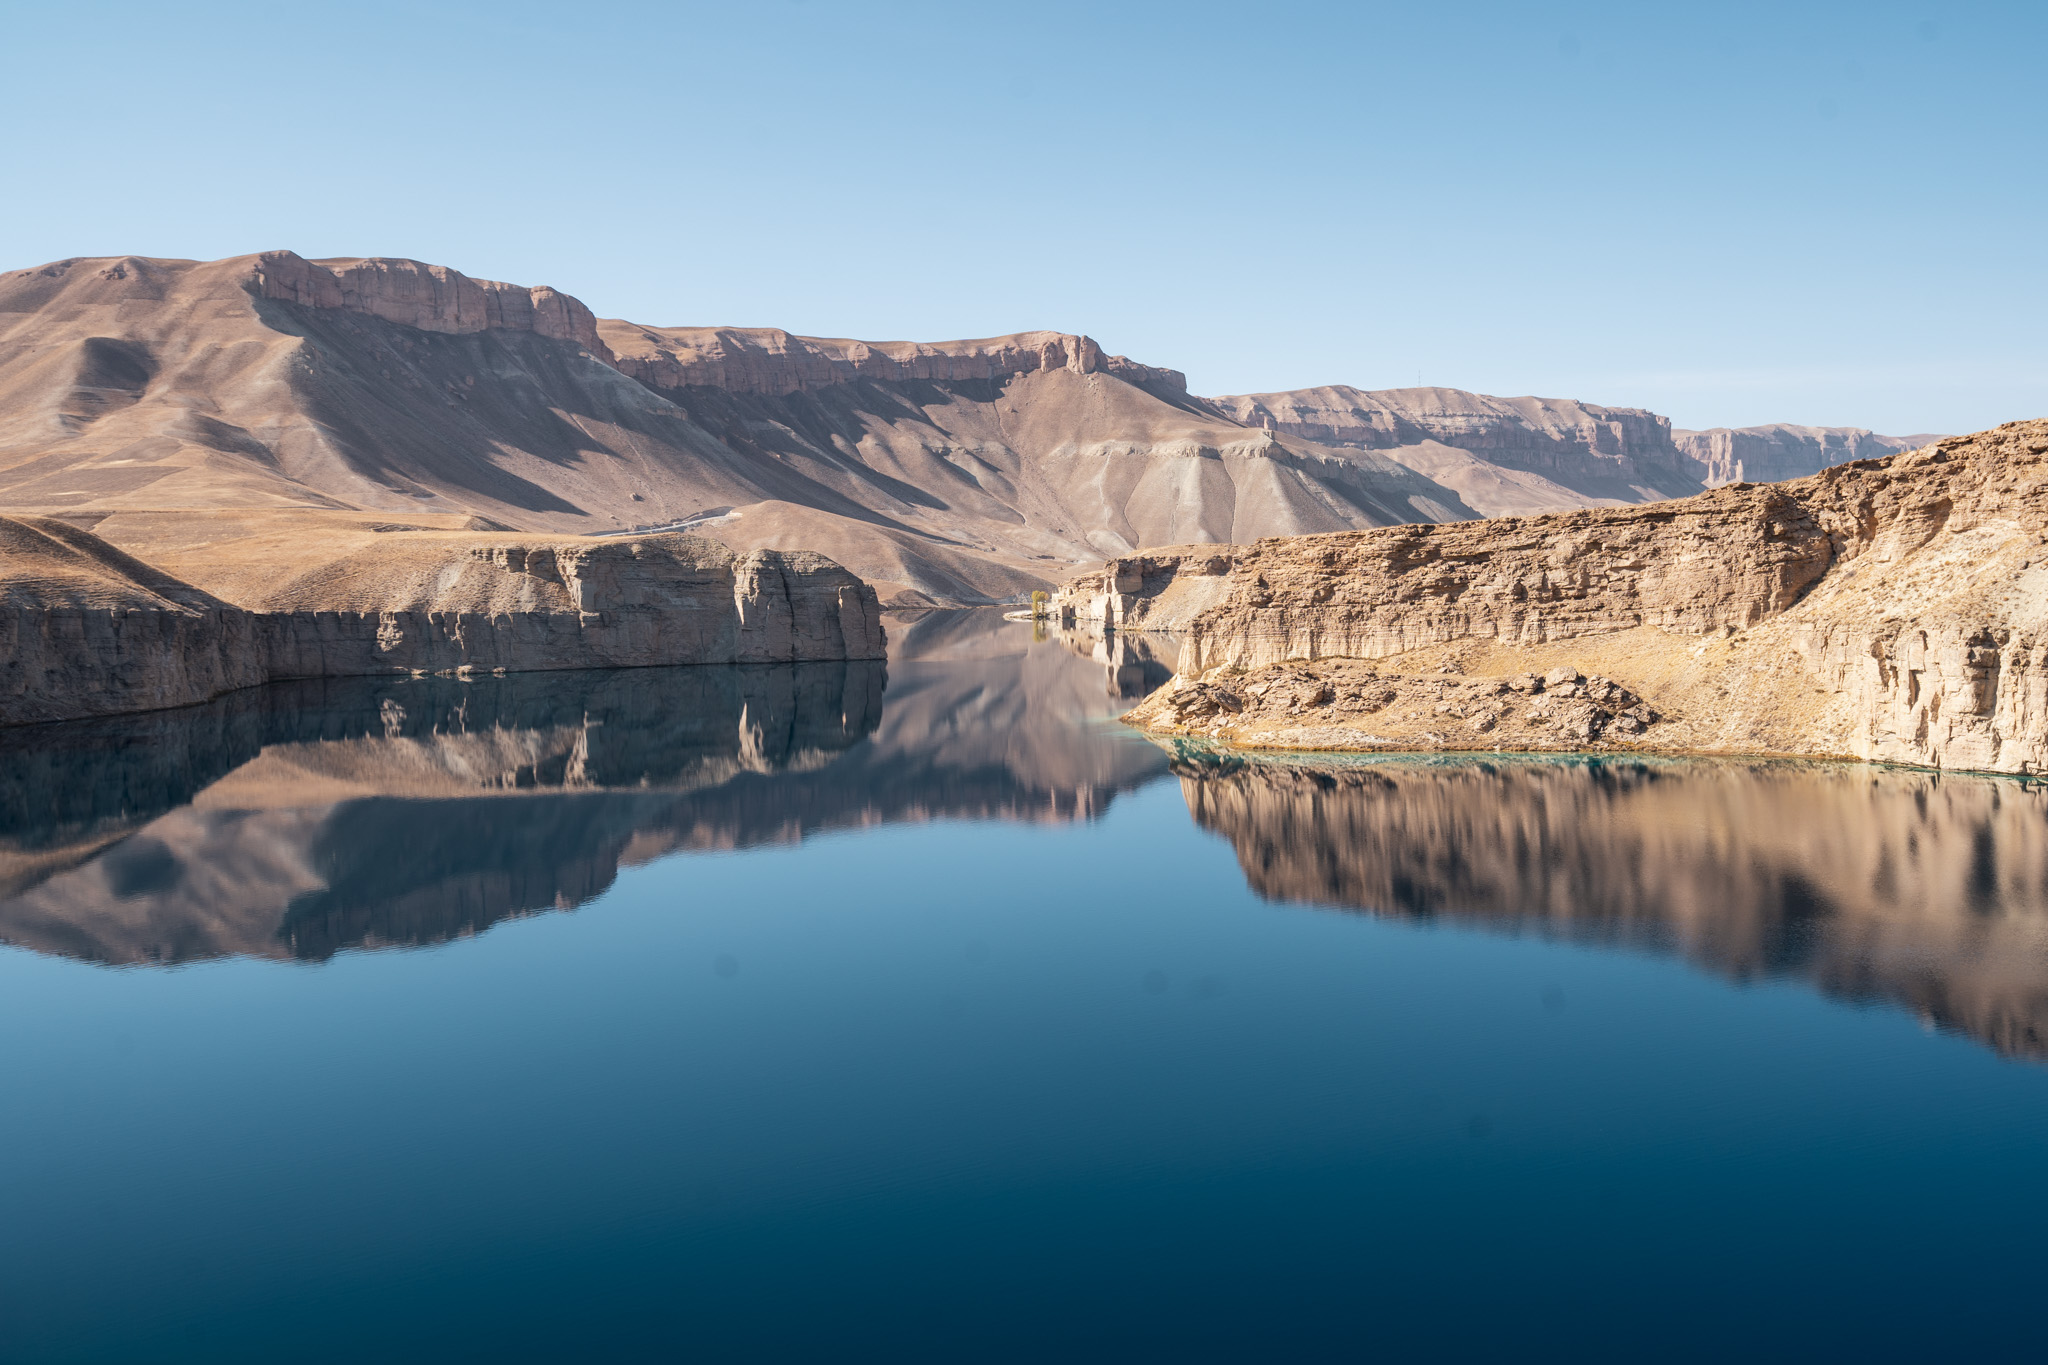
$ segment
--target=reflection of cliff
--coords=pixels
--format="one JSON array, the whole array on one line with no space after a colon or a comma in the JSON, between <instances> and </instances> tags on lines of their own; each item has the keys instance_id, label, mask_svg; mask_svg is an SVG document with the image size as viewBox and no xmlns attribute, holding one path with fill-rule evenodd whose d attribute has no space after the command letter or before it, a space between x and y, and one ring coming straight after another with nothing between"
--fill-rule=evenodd
<instances>
[{"instance_id":1,"label":"reflection of cliff","mask_svg":"<svg viewBox=\"0 0 2048 1365\"><path fill-rule=\"evenodd\" d=\"M345 680L254 690L186 711L16 732L36 743L0 775L0 941L108 963L173 962L235 953L319 959L353 946L433 943L480 931L508 915L581 904L608 888L621 867L681 850L733 848L799 839L816 830L945 817L1068 819L1099 813L1114 793L1164 774L1162 756L1107 724L1122 704L1104 696L1096 667L994 613L940 613L892 630L897 662L871 663L635 670L475 679Z\"/></svg>"},{"instance_id":2,"label":"reflection of cliff","mask_svg":"<svg viewBox=\"0 0 2048 1365\"><path fill-rule=\"evenodd\" d=\"M1261 896L1419 918L1443 916L1488 927L1671 950L1732 977L1796 976L1837 997L1895 1003L2010 1054L2048 1058L2048 789L2019 782L1845 766L1763 763L1452 761L1303 766L1218 760L1190 751L1175 763L1192 815L1232 842L1250 884Z\"/></svg>"},{"instance_id":3,"label":"reflection of cliff","mask_svg":"<svg viewBox=\"0 0 2048 1365\"><path fill-rule=\"evenodd\" d=\"M872 731L880 715L884 665L863 662L604 671L478 679L336 680L253 690L184 711L14 732L22 749L0 779L0 940L105 962L172 961L234 953L324 955L354 943L428 942L479 929L511 912L580 902L611 883L620 855L646 825L695 792L769 774L813 770Z\"/></svg>"},{"instance_id":4,"label":"reflection of cliff","mask_svg":"<svg viewBox=\"0 0 2048 1365\"><path fill-rule=\"evenodd\" d=\"M1139 632L1088 622L1062 626L1049 620L1034 623L1034 632L1040 638L1057 637L1069 650L1104 668L1106 695L1119 700L1136 701L1146 697L1171 680L1180 638L1169 632Z\"/></svg>"}]
</instances>

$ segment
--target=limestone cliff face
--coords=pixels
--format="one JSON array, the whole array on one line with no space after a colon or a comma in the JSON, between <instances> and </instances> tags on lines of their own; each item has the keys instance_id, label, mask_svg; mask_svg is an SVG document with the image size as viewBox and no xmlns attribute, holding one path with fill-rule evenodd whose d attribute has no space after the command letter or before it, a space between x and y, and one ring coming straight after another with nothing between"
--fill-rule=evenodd
<instances>
[{"instance_id":1,"label":"limestone cliff face","mask_svg":"<svg viewBox=\"0 0 2048 1365\"><path fill-rule=\"evenodd\" d=\"M1169 631L1179 628L1203 611L1223 603L1231 589L1228 576L1236 560L1236 546L1198 545L1166 548L1109 560L1100 571L1075 576L1052 593L1049 608L1063 627L1086 625L1124 631Z\"/></svg>"},{"instance_id":2,"label":"limestone cliff face","mask_svg":"<svg viewBox=\"0 0 2048 1365\"><path fill-rule=\"evenodd\" d=\"M1675 431L1671 434L1678 449L1698 466L1698 478L1710 488L1737 481L1772 482L1808 476L1833 465L1859 459L1878 458L1931 444L1943 438L1932 434L1898 437L1879 435L1867 429L1771 424L1739 429L1717 428L1699 431Z\"/></svg>"},{"instance_id":3,"label":"limestone cliff face","mask_svg":"<svg viewBox=\"0 0 2048 1365\"><path fill-rule=\"evenodd\" d=\"M1121 356L1106 356L1094 339L1077 335L1038 331L984 339L937 343L875 342L795 336L779 329L717 328L658 328L608 321L602 324L622 372L656 389L712 387L743 394L782 395L827 387L863 378L885 382L1002 380L1022 374L1062 370L1077 374L1108 373L1142 387L1185 395L1185 377L1178 372L1139 364Z\"/></svg>"},{"instance_id":4,"label":"limestone cliff face","mask_svg":"<svg viewBox=\"0 0 2048 1365\"><path fill-rule=\"evenodd\" d=\"M361 313L425 331L462 334L498 329L529 332L578 344L609 364L612 354L599 337L594 316L581 301L546 286L529 287L471 278L449 268L396 257L310 261L290 251L271 251L256 256L252 281L259 296L312 307Z\"/></svg>"},{"instance_id":5,"label":"limestone cliff face","mask_svg":"<svg viewBox=\"0 0 2048 1365\"><path fill-rule=\"evenodd\" d=\"M1751 625L1790 606L1829 568L1834 553L1830 538L1808 509L1779 487L1724 490L1645 509L1616 509L1256 543L1237 551L1228 600L1193 623L1184 668L1198 672L1226 663L1257 665L1293 658L1375 658L1474 635L1530 643L1651 626L1691 635Z\"/></svg>"},{"instance_id":6,"label":"limestone cliff face","mask_svg":"<svg viewBox=\"0 0 2048 1365\"><path fill-rule=\"evenodd\" d=\"M1380 657L1484 643L1492 670L1573 662L1619 681L1678 722L1658 738L1664 746L1728 751L1814 753L2003 772L2048 771L2048 421L2019 423L1879 461L1858 461L1786 485L1733 485L1681 502L1542 517L1264 541L1234 551L1227 599L1187 623L1179 670L1186 682L1220 667L1255 668L1285 660Z\"/></svg>"},{"instance_id":7,"label":"limestone cliff face","mask_svg":"<svg viewBox=\"0 0 2048 1365\"><path fill-rule=\"evenodd\" d=\"M880 611L872 589L820 555L765 551L736 555L714 542L674 534L601 541L427 534L393 535L388 545L317 568L245 608L157 578L110 579L105 566L138 563L62 522L0 518L7 597L0 604L0 725L188 705L231 689L281 679L478 670L535 671L687 664L879 659L886 655Z\"/></svg>"},{"instance_id":8,"label":"limestone cliff face","mask_svg":"<svg viewBox=\"0 0 2048 1365\"><path fill-rule=\"evenodd\" d=\"M1363 449L1392 449L1436 442L1477 454L1490 464L1543 476L1569 488L1631 502L1687 495L1701 487L1691 464L1674 443L1669 419L1646 410L1540 398L1501 398L1452 389L1424 388L1369 391L1340 385L1282 392L1228 396L1206 400L1233 420L1322 444Z\"/></svg>"}]
</instances>

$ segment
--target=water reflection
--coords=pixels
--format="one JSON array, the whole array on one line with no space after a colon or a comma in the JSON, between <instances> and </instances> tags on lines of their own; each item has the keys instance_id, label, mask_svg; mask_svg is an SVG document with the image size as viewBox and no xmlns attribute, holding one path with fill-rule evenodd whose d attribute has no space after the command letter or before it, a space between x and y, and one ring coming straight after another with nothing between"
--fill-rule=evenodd
<instances>
[{"instance_id":1,"label":"water reflection","mask_svg":"<svg viewBox=\"0 0 2048 1365\"><path fill-rule=\"evenodd\" d=\"M1127 701L1139 701L1170 680L1179 650L1179 635L1165 632L1132 633L1057 625L1047 618L1033 622L1035 640L1057 639L1071 651L1104 669L1107 696Z\"/></svg>"},{"instance_id":2,"label":"water reflection","mask_svg":"<svg viewBox=\"0 0 2048 1365\"><path fill-rule=\"evenodd\" d=\"M109 964L176 963L234 954L319 961L347 948L430 944L481 931L509 916L574 907L605 891L623 867L678 853L795 841L820 831L939 819L1066 821L1098 817L1120 793L1177 774L1193 822L1233 845L1250 888L1261 897L1673 952L1730 978L1797 977L1838 998L1896 1005L2016 1056L2048 1056L2048 793L2038 784L1825 764L1497 760L1248 761L1187 744L1162 751L1111 721L1165 676L1172 641L1094 636L1001 620L998 613L940 612L893 621L891 662L297 684L253 691L180 712L12 732L0 774L0 941Z\"/></svg>"},{"instance_id":3,"label":"water reflection","mask_svg":"<svg viewBox=\"0 0 2048 1365\"><path fill-rule=\"evenodd\" d=\"M1837 998L1902 1005L1932 1025L1959 1030L2011 1056L2048 1056L2048 791L2043 784L1856 766L1773 762L1426 760L1350 763L1249 762L1186 746L1174 761L1193 818L1231 842L1250 886L1262 897L1677 952L1735 980L1793 976Z\"/></svg>"},{"instance_id":4,"label":"water reflection","mask_svg":"<svg viewBox=\"0 0 2048 1365\"><path fill-rule=\"evenodd\" d=\"M1140 743L1103 744L1096 729L1124 706L1103 695L1091 664L993 613L940 613L894 623L893 662L535 674L473 679L335 680L250 690L201 708L12 732L0 785L0 942L106 963L174 963L232 954L321 959L345 948L428 944L479 931L508 916L584 903L611 885L619 868L683 850L727 849L798 839L815 830L934 818L1071 819L1096 815L1116 793L1164 774L1165 759Z\"/></svg>"}]
</instances>

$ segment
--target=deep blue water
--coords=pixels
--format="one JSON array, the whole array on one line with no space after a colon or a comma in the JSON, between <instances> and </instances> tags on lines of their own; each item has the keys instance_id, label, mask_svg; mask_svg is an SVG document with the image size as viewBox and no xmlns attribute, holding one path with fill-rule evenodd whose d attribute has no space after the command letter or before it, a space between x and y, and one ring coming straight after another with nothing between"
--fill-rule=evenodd
<instances>
[{"instance_id":1,"label":"deep blue water","mask_svg":"<svg viewBox=\"0 0 2048 1365\"><path fill-rule=\"evenodd\" d=\"M1139 674L1012 626L934 618L898 627L888 677L640 674L624 701L615 678L331 688L153 722L47 731L13 749L12 841L1 914L0 1093L0 1360L686 1360L2040 1359L2048 1338L2035 1297L2048 1263L2048 819L2036 790L2013 782L1780 764L1258 763L1156 748L1109 721ZM41 790L67 772L108 798Z\"/></svg>"}]
</instances>

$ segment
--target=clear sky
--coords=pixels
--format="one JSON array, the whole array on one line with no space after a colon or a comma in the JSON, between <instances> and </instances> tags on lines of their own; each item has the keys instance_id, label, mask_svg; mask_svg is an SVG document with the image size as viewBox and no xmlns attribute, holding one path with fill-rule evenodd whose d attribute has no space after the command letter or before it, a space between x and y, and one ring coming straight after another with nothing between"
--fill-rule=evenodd
<instances>
[{"instance_id":1,"label":"clear sky","mask_svg":"<svg viewBox=\"0 0 2048 1365\"><path fill-rule=\"evenodd\" d=\"M814 334L932 340L1040 328L1088 332L1112 351L1185 370L1196 392L1425 383L1652 407L1687 427L1789 421L1906 432L1967 430L2048 412L2048 3L1503 4L911 3L787 0L698 3L0 3L0 268L86 254L217 257L285 246L307 255L403 255L576 294L601 314L660 324L772 325Z\"/></svg>"}]
</instances>

